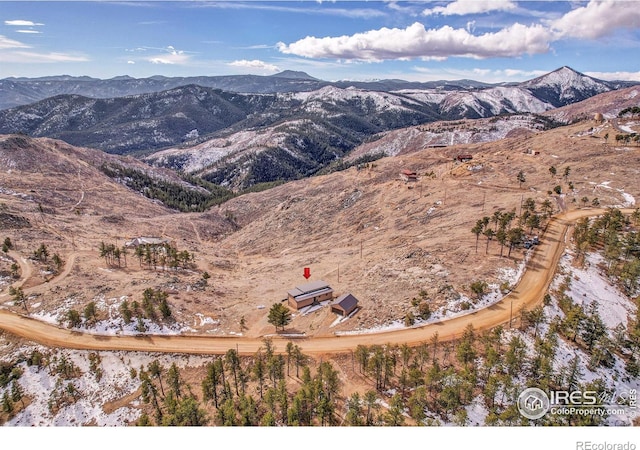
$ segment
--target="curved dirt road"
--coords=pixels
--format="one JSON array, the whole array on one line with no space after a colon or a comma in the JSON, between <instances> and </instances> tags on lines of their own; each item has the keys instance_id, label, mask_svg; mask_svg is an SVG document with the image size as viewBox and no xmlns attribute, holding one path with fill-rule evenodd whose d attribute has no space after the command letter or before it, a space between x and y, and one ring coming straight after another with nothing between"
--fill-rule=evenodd
<instances>
[{"instance_id":1,"label":"curved dirt road","mask_svg":"<svg viewBox=\"0 0 640 450\"><path fill-rule=\"evenodd\" d=\"M499 302L487 308L462 316L418 327L370 334L360 334L337 336L323 336L293 339L306 354L341 353L352 351L358 345L368 345L393 343L415 345L426 342L437 332L439 341L447 341L459 338L470 323L478 331L486 330L509 322L512 313L515 318L521 308L531 309L540 303L552 280L559 260L564 250L567 232L571 224L582 217L600 215L606 210L571 210L552 219L545 232L541 243L535 250L517 287ZM236 347L240 354L254 354L263 344L262 339L241 337L216 337L200 335L168 335L121 336L89 334L61 328L4 310L0 310L0 328L18 336L52 347L106 351L114 350L200 354L219 354ZM283 352L288 339L273 337L277 351ZM623 209L623 213L630 214L634 209Z\"/></svg>"}]
</instances>

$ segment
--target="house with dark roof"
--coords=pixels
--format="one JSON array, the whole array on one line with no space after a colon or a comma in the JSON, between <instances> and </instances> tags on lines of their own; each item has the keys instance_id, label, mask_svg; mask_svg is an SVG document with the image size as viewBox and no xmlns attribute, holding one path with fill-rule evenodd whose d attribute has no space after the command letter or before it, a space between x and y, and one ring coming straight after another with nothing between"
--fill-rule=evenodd
<instances>
[{"instance_id":1,"label":"house with dark roof","mask_svg":"<svg viewBox=\"0 0 640 450\"><path fill-rule=\"evenodd\" d=\"M333 299L333 290L326 282L319 280L296 286L295 288L288 291L288 298L287 298L289 306L297 310L310 305Z\"/></svg>"},{"instance_id":2,"label":"house with dark roof","mask_svg":"<svg viewBox=\"0 0 640 450\"><path fill-rule=\"evenodd\" d=\"M356 309L358 305L358 301L356 297L349 293L350 294L345 294L339 297L333 302L331 304L331 311L337 314L339 314L345 317L352 313Z\"/></svg>"}]
</instances>

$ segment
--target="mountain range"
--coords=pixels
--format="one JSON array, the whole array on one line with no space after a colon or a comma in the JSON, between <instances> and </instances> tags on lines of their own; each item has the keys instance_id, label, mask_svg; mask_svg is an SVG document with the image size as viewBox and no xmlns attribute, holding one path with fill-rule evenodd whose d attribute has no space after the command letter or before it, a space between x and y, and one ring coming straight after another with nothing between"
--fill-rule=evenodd
<instances>
[{"instance_id":1,"label":"mountain range","mask_svg":"<svg viewBox=\"0 0 640 450\"><path fill-rule=\"evenodd\" d=\"M368 90L386 91L402 89L439 89L450 90L488 87L492 85L471 80L420 82L411 82L398 79L370 81L339 81L331 82L318 79L303 72L287 70L270 76L248 75L177 77L156 76L138 79L127 76L121 76L105 80L88 77L57 76L37 78L7 78L0 80L0 110L28 104L61 94L73 94L96 98L110 98L162 91L191 84L234 92L255 93L298 92L316 90L326 86L333 86L342 88L353 87Z\"/></svg>"},{"instance_id":2,"label":"mountain range","mask_svg":"<svg viewBox=\"0 0 640 450\"><path fill-rule=\"evenodd\" d=\"M36 102L0 111L0 133L21 132L34 137L53 137L76 145L96 148L111 153L144 156L148 162L191 174L235 190L241 190L256 184L306 177L329 168L359 145L379 138L388 131L445 120L489 118L502 115L528 113L537 115L628 85L595 79L566 66L544 76L514 85L489 85L472 81L417 83L394 80L367 82L329 82L316 79L302 72L285 72L269 77L245 76L179 78L154 77L146 79L119 77L108 80L68 77L0 80L0 105L20 104L32 99Z\"/></svg>"}]
</instances>

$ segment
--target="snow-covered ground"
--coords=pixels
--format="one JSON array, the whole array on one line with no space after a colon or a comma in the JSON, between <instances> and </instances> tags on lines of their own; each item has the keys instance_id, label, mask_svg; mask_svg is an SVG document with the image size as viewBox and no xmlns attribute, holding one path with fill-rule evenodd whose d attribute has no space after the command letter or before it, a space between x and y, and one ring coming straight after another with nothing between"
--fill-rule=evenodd
<instances>
[{"instance_id":1,"label":"snow-covered ground","mask_svg":"<svg viewBox=\"0 0 640 450\"><path fill-rule=\"evenodd\" d=\"M574 267L570 264L574 257L571 252L565 252L560 261L560 266L563 271L571 276L571 282L567 293L576 304L580 304L586 309L592 302L596 302L600 316L610 332L621 323L626 327L628 317L635 314L636 308L632 301L609 282L604 274L598 269L599 265L604 264L604 259L600 254L594 253L587 254L583 268ZM557 314L562 316L562 312L558 310Z\"/></svg>"},{"instance_id":2,"label":"snow-covered ground","mask_svg":"<svg viewBox=\"0 0 640 450\"><path fill-rule=\"evenodd\" d=\"M23 373L19 380L25 398L29 399L27 406L4 425L7 426L81 426L85 425L108 426L124 426L138 419L140 412L134 401L130 406L107 408L110 412L105 412L105 405L135 393L141 385L138 377L131 378L130 368L138 369L156 360L167 369L174 361L179 368L204 366L208 361L205 357L181 355L160 355L131 352L97 352L101 360L99 367L103 373L99 381L90 369L89 351L52 350L42 347L24 347L20 353L29 354L35 349L44 354L51 352L59 358L63 356L80 369L81 375L76 378L62 379L60 375L51 373L49 369L30 366L22 362L19 366ZM76 401L62 407L53 414L49 408L49 401L53 392L66 389L67 383L71 383L79 393ZM13 359L18 355L9 355ZM5 392L0 389L0 396Z\"/></svg>"},{"instance_id":3,"label":"snow-covered ground","mask_svg":"<svg viewBox=\"0 0 640 450\"><path fill-rule=\"evenodd\" d=\"M135 404L124 400L122 407L104 407L137 392L140 385L139 378L131 376L131 369L138 369L157 359L167 368L174 362L180 367L202 367L209 361L208 357L119 352L98 352L102 377L98 380L90 368L89 351L53 350L38 346L24 346L7 356L8 360L16 360L19 354L28 355L34 350L65 358L79 368L80 376L65 380L48 368L29 367L25 362L18 364L23 373L18 382L28 400L27 406L8 422L7 426L78 426L91 424L99 426L124 426L136 420L140 413ZM628 317L636 314L636 307L631 300L610 283L599 267L604 261L598 253L587 254L584 267L573 267L573 252L567 250L560 261L558 274L551 285L555 290L568 275L572 281L565 293L576 303L586 307L594 301L598 306L598 311L609 332L620 324L627 325ZM640 391L640 379L629 377L626 373L623 360L615 354L613 368L589 368L589 356L577 346L558 336L558 344L553 365L556 371L569 367L574 358L578 356L581 384L601 379L611 394L613 404L633 390ZM48 405L52 393L65 388L69 382L79 393L77 400L63 406L56 413L51 412ZM488 411L481 396L477 396L466 408L468 426L484 426ZM554 317L563 315L554 297L544 309L546 321L539 327L539 336L549 332L549 324ZM640 410L627 409L621 414L609 416L606 421L610 425L626 425L640 415ZM530 333L514 329L503 332L504 343L516 334L525 342L529 356L534 353L534 340ZM502 271L502 280L514 285L522 275L525 265L524 261L516 268ZM434 321L471 311L454 311L456 307L452 304L436 312L437 316L428 321ZM108 310L120 302L120 298L109 299L97 298L99 308ZM493 292L475 308L485 307L501 298L494 285ZM101 330L113 329L122 324L118 317L103 321ZM40 316L56 323L60 313ZM437 421L443 425L451 425L455 423L452 417L449 421ZM199 315L194 320L207 323L208 318ZM61 310L74 305L72 297ZM0 389L0 397L11 387Z\"/></svg>"},{"instance_id":4,"label":"snow-covered ground","mask_svg":"<svg viewBox=\"0 0 640 450\"><path fill-rule=\"evenodd\" d=\"M72 328L78 331L107 335L135 335L139 333L137 320L125 323L119 311L120 305L124 300L128 300L128 296L107 298L102 294L93 299L100 314L106 313L107 317L91 325L90 330L83 326ZM185 317L180 321L161 323L144 318L142 321L145 327L145 333L156 334L175 335L188 332L195 332L195 327L203 327L207 325L217 325L220 321L196 312L193 317ZM65 322L67 312L71 309L78 308L81 302L77 299L70 297L63 302L58 308L48 311L41 311L30 314L33 318L49 323L57 325ZM211 333L228 334L223 330L217 329L207 330ZM35 309L41 304L33 304L31 309Z\"/></svg>"},{"instance_id":5,"label":"snow-covered ground","mask_svg":"<svg viewBox=\"0 0 640 450\"><path fill-rule=\"evenodd\" d=\"M560 261L558 274L552 283L552 289L557 289L567 275L572 279L566 293L574 302L586 308L594 301L598 306L598 312L611 337L614 328L620 324L627 326L629 317L635 315L636 307L632 301L609 282L598 266L603 262L602 256L596 253L587 254L583 268L573 266L574 255L572 251L566 250ZM578 357L581 384L601 379L611 394L610 404L616 406L620 396L624 397L633 390L640 391L640 379L629 377L626 373L624 363L620 357L614 354L614 368L599 367L593 370L588 368L589 356L582 350L558 335L558 344L554 361L554 370L569 367L574 357ZM544 308L545 322L539 327L539 335L545 335L549 329L548 323L556 316L565 317L558 305L557 299L552 297L551 303ZM629 425L635 417L640 416L640 409L628 409L624 414L612 415L607 418L608 425ZM533 353L534 341L531 335L515 330L510 330L504 335L507 340L513 334L518 334L526 344L529 354Z\"/></svg>"},{"instance_id":6,"label":"snow-covered ground","mask_svg":"<svg viewBox=\"0 0 640 450\"><path fill-rule=\"evenodd\" d=\"M614 191L619 193L622 198L622 203L612 206L618 208L626 208L633 207L636 203L634 196L624 191L624 189L614 188L610 186L611 181L604 181L600 183L593 182L589 182L590 185L593 186L593 194L598 196L598 192L603 192L602 189L608 195L612 195Z\"/></svg>"},{"instance_id":7,"label":"snow-covered ground","mask_svg":"<svg viewBox=\"0 0 640 450\"><path fill-rule=\"evenodd\" d=\"M618 128L623 131L628 133L633 134L637 132L628 125L634 125L632 124L628 124L626 125L618 125Z\"/></svg>"}]
</instances>

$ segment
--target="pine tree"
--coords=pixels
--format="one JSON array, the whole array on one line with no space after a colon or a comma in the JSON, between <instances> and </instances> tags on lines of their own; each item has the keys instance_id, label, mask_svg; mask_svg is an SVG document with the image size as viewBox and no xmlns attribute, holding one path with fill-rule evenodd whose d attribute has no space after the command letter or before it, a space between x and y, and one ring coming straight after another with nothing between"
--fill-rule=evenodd
<instances>
[{"instance_id":1,"label":"pine tree","mask_svg":"<svg viewBox=\"0 0 640 450\"><path fill-rule=\"evenodd\" d=\"M153 360L148 366L148 370L150 375L155 378L158 379L163 397L165 396L165 395L162 382L162 374L164 370L163 366L162 366L158 360Z\"/></svg>"},{"instance_id":2,"label":"pine tree","mask_svg":"<svg viewBox=\"0 0 640 450\"><path fill-rule=\"evenodd\" d=\"M374 416L374 412L378 410L380 406L377 401L377 393L373 390L369 390L364 394L365 414L365 425L370 426L375 425Z\"/></svg>"},{"instance_id":3,"label":"pine tree","mask_svg":"<svg viewBox=\"0 0 640 450\"><path fill-rule=\"evenodd\" d=\"M21 305L27 312L28 310L27 301L27 297L24 293L22 287L15 288L11 285L9 289L9 294L13 297L13 301L16 306Z\"/></svg>"},{"instance_id":4,"label":"pine tree","mask_svg":"<svg viewBox=\"0 0 640 450\"><path fill-rule=\"evenodd\" d=\"M66 318L69 323L67 328L73 328L77 327L82 323L81 318L79 312L73 309L67 311Z\"/></svg>"},{"instance_id":5,"label":"pine tree","mask_svg":"<svg viewBox=\"0 0 640 450\"><path fill-rule=\"evenodd\" d=\"M96 318L97 311L95 301L94 303L93 301L88 303L85 307L83 311L83 315L86 322L93 322Z\"/></svg>"},{"instance_id":6,"label":"pine tree","mask_svg":"<svg viewBox=\"0 0 640 450\"><path fill-rule=\"evenodd\" d=\"M261 351L258 351L255 357L255 361L252 370L255 379L258 383L258 385L261 401L263 398L263 391L266 371L265 368L264 357Z\"/></svg>"},{"instance_id":7,"label":"pine tree","mask_svg":"<svg viewBox=\"0 0 640 450\"><path fill-rule=\"evenodd\" d=\"M123 300L120 306L120 312L125 323L126 324L130 323L132 319L132 313L129 307L129 306L127 299Z\"/></svg>"},{"instance_id":8,"label":"pine tree","mask_svg":"<svg viewBox=\"0 0 640 450\"><path fill-rule=\"evenodd\" d=\"M24 408L23 392L22 388L15 378L12 382L11 393L11 399L13 403L15 403L20 402L23 408Z\"/></svg>"},{"instance_id":9,"label":"pine tree","mask_svg":"<svg viewBox=\"0 0 640 450\"><path fill-rule=\"evenodd\" d=\"M360 396L356 391L347 401L347 412L345 416L345 421L346 425L353 426L361 426L365 423L361 415L363 414L361 401Z\"/></svg>"},{"instance_id":10,"label":"pine tree","mask_svg":"<svg viewBox=\"0 0 640 450\"><path fill-rule=\"evenodd\" d=\"M405 420L403 414L404 406L402 398L399 394L395 394L391 399L389 403L389 408L387 412L384 416L385 424L389 426L400 426L404 424Z\"/></svg>"},{"instance_id":11,"label":"pine tree","mask_svg":"<svg viewBox=\"0 0 640 450\"><path fill-rule=\"evenodd\" d=\"M284 331L284 327L291 322L291 313L289 309L281 303L275 303L270 309L268 316L268 322L276 327L276 331L280 327L282 331Z\"/></svg>"},{"instance_id":12,"label":"pine tree","mask_svg":"<svg viewBox=\"0 0 640 450\"><path fill-rule=\"evenodd\" d=\"M169 318L172 314L171 310L168 304L166 297L163 297L160 301L159 307L158 308L164 319L165 319Z\"/></svg>"},{"instance_id":13,"label":"pine tree","mask_svg":"<svg viewBox=\"0 0 640 450\"><path fill-rule=\"evenodd\" d=\"M182 391L181 389L182 381L180 377L179 370L174 362L170 367L167 373L167 381L168 385L173 391L178 399L181 397Z\"/></svg>"},{"instance_id":14,"label":"pine tree","mask_svg":"<svg viewBox=\"0 0 640 450\"><path fill-rule=\"evenodd\" d=\"M237 353L235 349L229 349L225 355L225 361L231 371L233 375L236 395L239 395L238 386L238 371L240 367L240 360Z\"/></svg>"}]
</instances>

